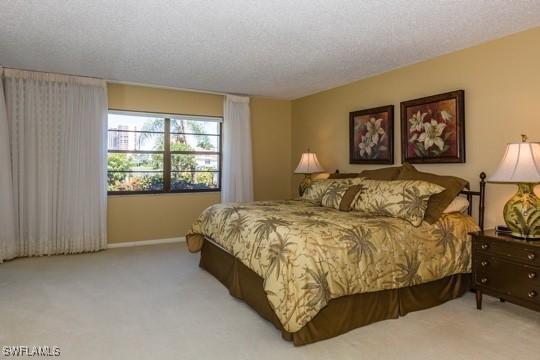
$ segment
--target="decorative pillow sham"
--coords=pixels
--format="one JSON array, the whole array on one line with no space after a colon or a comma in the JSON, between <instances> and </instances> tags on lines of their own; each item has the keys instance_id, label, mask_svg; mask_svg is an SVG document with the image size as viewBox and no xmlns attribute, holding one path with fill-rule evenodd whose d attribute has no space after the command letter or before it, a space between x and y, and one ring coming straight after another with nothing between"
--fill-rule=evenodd
<instances>
[{"instance_id":1,"label":"decorative pillow sham","mask_svg":"<svg viewBox=\"0 0 540 360\"><path fill-rule=\"evenodd\" d=\"M396 180L392 181L364 180L361 184L362 188L356 195L351 204L351 209L368 215L394 217L406 220L415 226L419 226L423 221L425 212L428 206L428 202L431 196L443 192L444 188L438 185L424 181L418 180Z\"/></svg>"},{"instance_id":2,"label":"decorative pillow sham","mask_svg":"<svg viewBox=\"0 0 540 360\"><path fill-rule=\"evenodd\" d=\"M335 192L341 189L346 189L350 186L359 183L363 178L351 178L349 179L329 179L313 181L310 187L307 188L301 198L303 200L304 200L321 205L324 196L330 186L333 186L332 191Z\"/></svg>"},{"instance_id":3,"label":"decorative pillow sham","mask_svg":"<svg viewBox=\"0 0 540 360\"><path fill-rule=\"evenodd\" d=\"M321 201L322 206L335 208L341 211L350 211L350 205L358 192L364 187L360 183L365 179L361 178L353 178L349 179L341 179L341 181L336 181L328 187ZM342 181L347 180L349 181Z\"/></svg>"},{"instance_id":4,"label":"decorative pillow sham","mask_svg":"<svg viewBox=\"0 0 540 360\"><path fill-rule=\"evenodd\" d=\"M455 213L457 212L462 213L466 211L470 205L468 200L464 197L460 196L457 196L447 207L447 208L442 212L446 214L449 213Z\"/></svg>"},{"instance_id":5,"label":"decorative pillow sham","mask_svg":"<svg viewBox=\"0 0 540 360\"><path fill-rule=\"evenodd\" d=\"M425 221L431 224L435 223L440 217L444 210L458 195L463 189L469 186L468 182L466 180L452 176L444 176L418 171L415 167L408 163L404 163L398 179L401 180L421 180L436 184L445 188L444 191L431 197L425 215Z\"/></svg>"}]
</instances>

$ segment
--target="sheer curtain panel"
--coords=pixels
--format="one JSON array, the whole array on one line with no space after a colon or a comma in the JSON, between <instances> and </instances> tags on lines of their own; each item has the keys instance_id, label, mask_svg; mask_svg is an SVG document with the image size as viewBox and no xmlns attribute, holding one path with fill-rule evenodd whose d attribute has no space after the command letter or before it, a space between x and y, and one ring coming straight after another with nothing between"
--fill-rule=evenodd
<instances>
[{"instance_id":1,"label":"sheer curtain panel","mask_svg":"<svg viewBox=\"0 0 540 360\"><path fill-rule=\"evenodd\" d=\"M250 120L249 97L226 95L224 102L223 143L223 159L222 182L221 201L225 203L228 202L246 202L253 201L253 182L251 132Z\"/></svg>"},{"instance_id":2,"label":"sheer curtain panel","mask_svg":"<svg viewBox=\"0 0 540 360\"><path fill-rule=\"evenodd\" d=\"M0 264L3 260L13 258L17 255L16 246L15 205L13 195L13 185L12 178L10 149L9 132L2 78L3 70L0 66Z\"/></svg>"},{"instance_id":3,"label":"sheer curtain panel","mask_svg":"<svg viewBox=\"0 0 540 360\"><path fill-rule=\"evenodd\" d=\"M107 106L106 85L103 80L45 73L5 69L3 78L10 140L14 203L14 211L16 222L16 256L27 256L74 253L100 250L106 247L106 136Z\"/></svg>"}]
</instances>

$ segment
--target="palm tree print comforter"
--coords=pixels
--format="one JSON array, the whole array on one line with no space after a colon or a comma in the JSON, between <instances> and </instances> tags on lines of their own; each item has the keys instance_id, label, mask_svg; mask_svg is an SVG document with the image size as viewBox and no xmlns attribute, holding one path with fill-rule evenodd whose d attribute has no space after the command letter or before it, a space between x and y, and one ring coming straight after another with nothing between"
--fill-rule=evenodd
<instances>
[{"instance_id":1,"label":"palm tree print comforter","mask_svg":"<svg viewBox=\"0 0 540 360\"><path fill-rule=\"evenodd\" d=\"M193 251L203 236L211 239L236 257L245 265L264 279L264 288L270 304L286 330L290 332L297 332L318 313L332 299L347 295L404 287L435 280L454 274L470 272L471 244L468 233L479 229L472 218L460 213L444 214L433 226L424 222L416 228L405 220L388 217L367 217L357 212L342 212L332 208L318 206L306 201L290 200L291 201L258 202L243 204L218 204L207 208L196 221L187 237L189 248Z\"/></svg>"}]
</instances>

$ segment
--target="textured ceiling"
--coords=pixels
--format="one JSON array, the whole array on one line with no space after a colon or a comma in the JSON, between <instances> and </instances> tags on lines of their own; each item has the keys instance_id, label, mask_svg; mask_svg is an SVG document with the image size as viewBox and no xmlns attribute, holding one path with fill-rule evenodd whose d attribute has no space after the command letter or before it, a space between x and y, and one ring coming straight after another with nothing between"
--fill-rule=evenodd
<instances>
[{"instance_id":1,"label":"textured ceiling","mask_svg":"<svg viewBox=\"0 0 540 360\"><path fill-rule=\"evenodd\" d=\"M2 2L0 8L0 64L20 68L93 76L114 80L175 87L292 99L316 92L515 32L540 25L540 0L386 0L374 1L316 0L170 0L13 0Z\"/></svg>"}]
</instances>

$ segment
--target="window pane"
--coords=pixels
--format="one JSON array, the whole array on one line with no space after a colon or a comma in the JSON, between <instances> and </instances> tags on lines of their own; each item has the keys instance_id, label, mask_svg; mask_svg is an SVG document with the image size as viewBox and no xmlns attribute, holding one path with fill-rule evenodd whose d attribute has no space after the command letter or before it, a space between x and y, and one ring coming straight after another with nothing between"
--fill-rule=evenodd
<instances>
[{"instance_id":1,"label":"window pane","mask_svg":"<svg viewBox=\"0 0 540 360\"><path fill-rule=\"evenodd\" d=\"M164 132L164 126L165 122L164 118L109 113L108 118L108 149L113 150L163 150L164 134L153 134L148 132ZM148 131L145 133L135 132L137 131Z\"/></svg>"},{"instance_id":2,"label":"window pane","mask_svg":"<svg viewBox=\"0 0 540 360\"><path fill-rule=\"evenodd\" d=\"M164 132L164 118L156 117L138 116L135 114L131 115L108 113L108 130L118 130L143 131Z\"/></svg>"},{"instance_id":3,"label":"window pane","mask_svg":"<svg viewBox=\"0 0 540 360\"><path fill-rule=\"evenodd\" d=\"M170 118L170 129L165 129L165 125L169 124L168 115L130 112L121 113L111 110L108 120L108 191L164 191L164 173L165 161L171 160L171 191L217 189L219 186L220 156L212 153L220 153L221 124L215 118L184 115L175 115ZM170 140L170 149L173 153L177 151L186 152L195 152L199 154L164 154L166 140ZM165 131L170 132L170 139L165 139ZM157 154L144 154L145 151L161 152Z\"/></svg>"},{"instance_id":4,"label":"window pane","mask_svg":"<svg viewBox=\"0 0 540 360\"><path fill-rule=\"evenodd\" d=\"M220 123L215 121L201 121L178 118L174 118L176 119L171 119L171 133L188 133L203 134L207 134L220 135Z\"/></svg>"},{"instance_id":5,"label":"window pane","mask_svg":"<svg viewBox=\"0 0 540 360\"><path fill-rule=\"evenodd\" d=\"M219 173L203 172L172 172L171 175L171 189L176 191L180 190L209 189L217 189L219 184Z\"/></svg>"},{"instance_id":6,"label":"window pane","mask_svg":"<svg viewBox=\"0 0 540 360\"><path fill-rule=\"evenodd\" d=\"M171 151L198 151L219 152L219 136L207 135L194 135L174 134L170 134Z\"/></svg>"},{"instance_id":7,"label":"window pane","mask_svg":"<svg viewBox=\"0 0 540 360\"><path fill-rule=\"evenodd\" d=\"M108 150L126 150L135 151L139 150L148 151L163 151L164 135L162 134L133 132L129 131L108 130Z\"/></svg>"},{"instance_id":8,"label":"window pane","mask_svg":"<svg viewBox=\"0 0 540 360\"><path fill-rule=\"evenodd\" d=\"M193 154L171 154L171 171L219 171L219 155Z\"/></svg>"},{"instance_id":9,"label":"window pane","mask_svg":"<svg viewBox=\"0 0 540 360\"><path fill-rule=\"evenodd\" d=\"M109 171L108 176L108 191L159 191L163 190L163 172L146 172L142 173L138 172L119 172Z\"/></svg>"},{"instance_id":10,"label":"window pane","mask_svg":"<svg viewBox=\"0 0 540 360\"><path fill-rule=\"evenodd\" d=\"M117 153L108 153L108 171L156 171L163 170L163 154L139 154Z\"/></svg>"}]
</instances>

